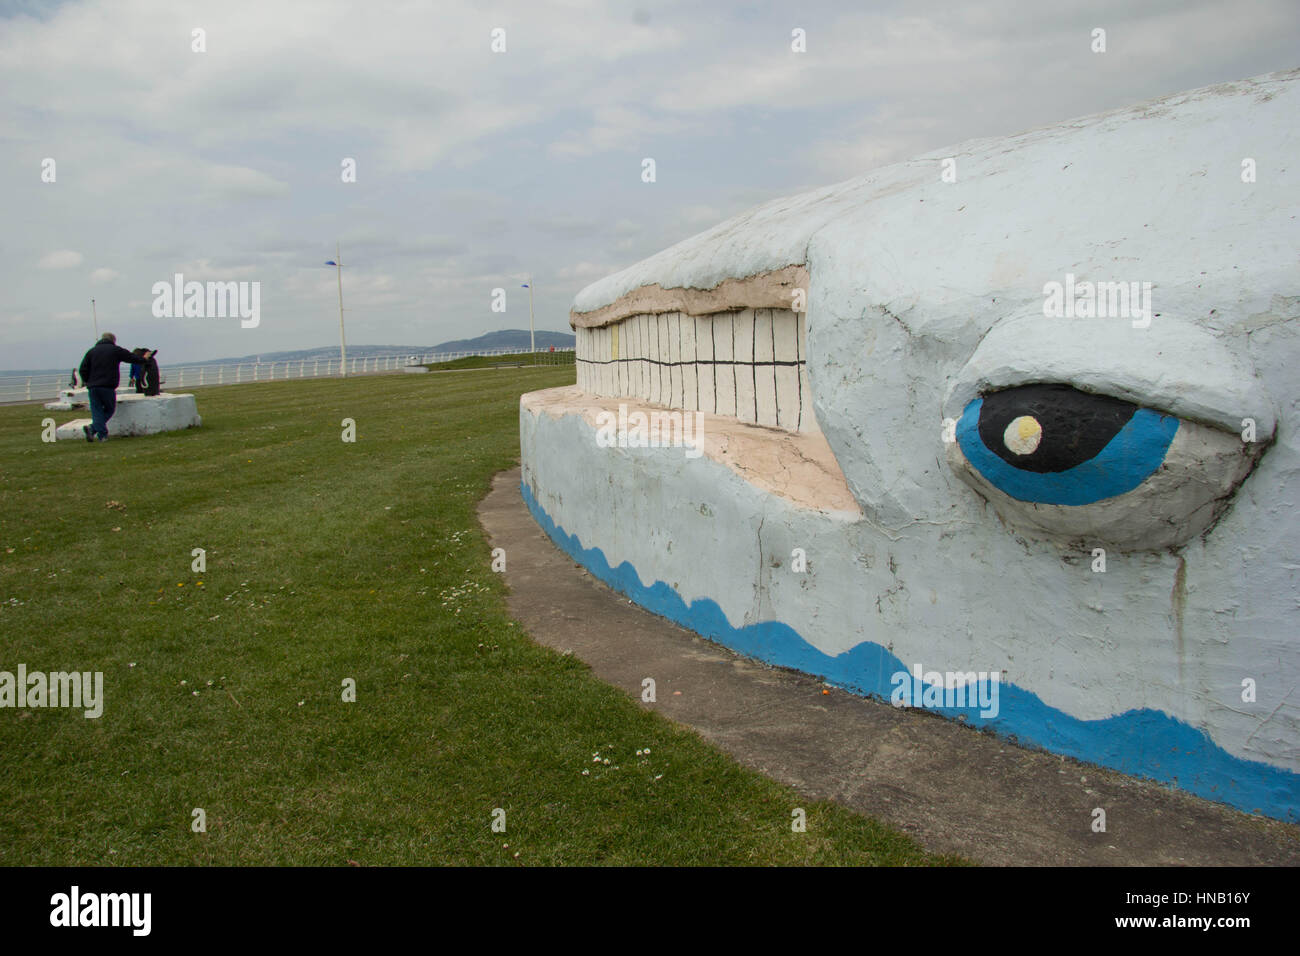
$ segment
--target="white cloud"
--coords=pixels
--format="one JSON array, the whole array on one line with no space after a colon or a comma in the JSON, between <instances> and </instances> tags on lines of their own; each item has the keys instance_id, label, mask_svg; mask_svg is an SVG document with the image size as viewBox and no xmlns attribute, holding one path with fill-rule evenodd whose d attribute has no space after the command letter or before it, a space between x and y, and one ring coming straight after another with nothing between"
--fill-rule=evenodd
<instances>
[{"instance_id":1,"label":"white cloud","mask_svg":"<svg viewBox=\"0 0 1300 956\"><path fill-rule=\"evenodd\" d=\"M119 278L120 274L116 271L107 267L101 267L94 270L90 273L90 282L98 284L109 282Z\"/></svg>"},{"instance_id":2,"label":"white cloud","mask_svg":"<svg viewBox=\"0 0 1300 956\"><path fill-rule=\"evenodd\" d=\"M595 235L603 229L604 223L600 217L591 215L579 217L567 214L561 214L547 219L538 218L533 220L531 226L546 234L558 236L573 236L582 237Z\"/></svg>"},{"instance_id":3,"label":"white cloud","mask_svg":"<svg viewBox=\"0 0 1300 956\"><path fill-rule=\"evenodd\" d=\"M153 281L173 281L174 273L181 273L187 281L231 281L241 279L256 279L261 271L258 266L250 264L232 264L214 261L206 257L181 263L175 266L172 274L159 277Z\"/></svg>"},{"instance_id":4,"label":"white cloud","mask_svg":"<svg viewBox=\"0 0 1300 956\"><path fill-rule=\"evenodd\" d=\"M582 261L559 269L556 273L556 277L562 280L581 280L589 282L613 273L618 270L619 267L586 261Z\"/></svg>"},{"instance_id":5,"label":"white cloud","mask_svg":"<svg viewBox=\"0 0 1300 956\"><path fill-rule=\"evenodd\" d=\"M712 205L706 204L692 204L683 207L679 213L679 217L682 222L690 226L710 226L721 221L724 217L719 209Z\"/></svg>"},{"instance_id":6,"label":"white cloud","mask_svg":"<svg viewBox=\"0 0 1300 956\"><path fill-rule=\"evenodd\" d=\"M208 187L219 195L232 198L269 198L287 196L290 190L289 185L258 170L242 166L216 165L206 169L206 179Z\"/></svg>"},{"instance_id":7,"label":"white cloud","mask_svg":"<svg viewBox=\"0 0 1300 956\"><path fill-rule=\"evenodd\" d=\"M41 258L37 264L38 269L54 270L74 268L82 263L84 257L81 253L71 250L60 250L49 253Z\"/></svg>"},{"instance_id":8,"label":"white cloud","mask_svg":"<svg viewBox=\"0 0 1300 956\"><path fill-rule=\"evenodd\" d=\"M657 115L638 107L601 105L593 108L591 126L577 134L549 143L547 153L556 158L587 156L600 153L648 148L653 143L687 135L703 126L699 121L673 116ZM635 171L639 174L639 164Z\"/></svg>"}]
</instances>

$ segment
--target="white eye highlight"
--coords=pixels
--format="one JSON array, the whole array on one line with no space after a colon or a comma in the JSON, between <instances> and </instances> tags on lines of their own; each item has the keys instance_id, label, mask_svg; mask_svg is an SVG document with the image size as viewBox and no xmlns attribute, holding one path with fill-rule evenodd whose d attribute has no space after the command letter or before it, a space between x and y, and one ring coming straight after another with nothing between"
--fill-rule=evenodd
<instances>
[{"instance_id":1,"label":"white eye highlight","mask_svg":"<svg viewBox=\"0 0 1300 956\"><path fill-rule=\"evenodd\" d=\"M1037 450L1042 438L1042 428L1040 424L1033 416L1019 416L1009 423L1003 434L1003 441L1006 448L1015 454L1023 456L1031 454Z\"/></svg>"}]
</instances>

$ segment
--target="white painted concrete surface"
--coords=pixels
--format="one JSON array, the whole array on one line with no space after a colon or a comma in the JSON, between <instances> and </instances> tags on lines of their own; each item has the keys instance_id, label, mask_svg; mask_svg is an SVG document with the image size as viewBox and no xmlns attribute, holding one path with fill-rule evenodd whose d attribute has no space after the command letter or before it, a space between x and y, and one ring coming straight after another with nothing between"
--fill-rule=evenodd
<instances>
[{"instance_id":1,"label":"white painted concrete surface","mask_svg":"<svg viewBox=\"0 0 1300 956\"><path fill-rule=\"evenodd\" d=\"M198 426L202 423L193 394L164 394L156 396L119 393L115 414L109 421L107 427L110 438L154 434ZM84 440L83 425L90 425L91 419L87 417L77 419L59 426L56 431L57 440Z\"/></svg>"},{"instance_id":2,"label":"white painted concrete surface","mask_svg":"<svg viewBox=\"0 0 1300 956\"><path fill-rule=\"evenodd\" d=\"M807 378L817 419L863 517L850 520L795 506L707 456L689 461L667 449L598 449L585 419L520 410L524 480L544 515L615 569L626 562L646 587L661 581L690 609L714 601L731 629L779 621L798 636L771 640L769 660L801 667L830 667L868 649L944 671L997 671L1014 690L1006 704L1042 746L1175 783L1195 792L1294 820L1300 809L1300 524L1300 269L1300 70L1187 93L1002 139L968 142L800 196L768 203L582 290L574 310L597 309L644 285L702 288L797 263L808 267ZM1094 505L1034 507L973 481L942 436L971 399L993 388L1054 382L1129 401L1180 421L1166 465L1145 487ZM1152 315L1146 327L1125 317L1066 319L1044 315L1046 288L1070 275L1092 282L1150 283ZM719 415L740 415L758 399L729 365L712 368ZM630 389L650 404L670 402L662 384ZM738 346L730 339L713 345L715 357L734 361ZM956 158L957 182L941 181L941 159ZM809 556L806 575L789 570L796 547ZM1105 545L1106 570L1095 572L1093 547ZM1247 158L1257 161L1257 181L1241 178ZM1245 421L1256 427L1255 445L1242 447ZM579 358L607 347L594 335ZM878 674L854 685L879 693Z\"/></svg>"}]
</instances>

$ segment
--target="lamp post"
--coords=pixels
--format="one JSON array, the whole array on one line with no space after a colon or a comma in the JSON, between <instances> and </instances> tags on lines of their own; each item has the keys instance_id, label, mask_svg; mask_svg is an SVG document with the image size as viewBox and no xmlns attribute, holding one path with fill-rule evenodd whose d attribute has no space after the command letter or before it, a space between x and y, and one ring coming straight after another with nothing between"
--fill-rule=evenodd
<instances>
[{"instance_id":1,"label":"lamp post","mask_svg":"<svg viewBox=\"0 0 1300 956\"><path fill-rule=\"evenodd\" d=\"M337 270L338 282L340 329L340 337L341 375L346 378L346 353L344 323L344 315L341 278L341 258L340 247L336 241L336 260L326 261L326 265L335 266Z\"/></svg>"},{"instance_id":2,"label":"lamp post","mask_svg":"<svg viewBox=\"0 0 1300 956\"><path fill-rule=\"evenodd\" d=\"M97 342L99 338L99 334L97 322L97 315L95 303L95 299L92 297L92 314L94 325L95 335L95 339Z\"/></svg>"},{"instance_id":3,"label":"lamp post","mask_svg":"<svg viewBox=\"0 0 1300 956\"><path fill-rule=\"evenodd\" d=\"M533 281L531 275L528 275L528 282L521 286L529 290L530 316L530 352L535 353L534 310L533 299Z\"/></svg>"}]
</instances>

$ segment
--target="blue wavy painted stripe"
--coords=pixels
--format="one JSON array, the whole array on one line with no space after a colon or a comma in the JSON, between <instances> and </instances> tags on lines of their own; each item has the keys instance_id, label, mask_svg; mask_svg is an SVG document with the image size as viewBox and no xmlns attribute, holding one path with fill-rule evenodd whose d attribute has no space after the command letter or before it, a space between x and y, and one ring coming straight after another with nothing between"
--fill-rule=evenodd
<instances>
[{"instance_id":1,"label":"blue wavy painted stripe","mask_svg":"<svg viewBox=\"0 0 1300 956\"><path fill-rule=\"evenodd\" d=\"M1187 792L1244 810L1300 823L1300 773L1233 756L1213 743L1206 733L1160 711L1139 708L1099 720L1082 720L1047 705L1036 695L1013 684L1001 684L998 716L982 718L978 706L934 709L948 717L964 715L967 725L989 728L1006 738L1123 772L1171 784ZM520 493L533 517L558 547L602 581L653 612L748 656L815 675L834 685L864 695L890 700L894 675L910 668L883 646L868 641L834 657L817 650L788 625L774 621L734 628L715 601L699 598L689 605L664 581L645 586L635 568L627 561L612 569L600 548L587 548L552 520L524 483Z\"/></svg>"}]
</instances>

